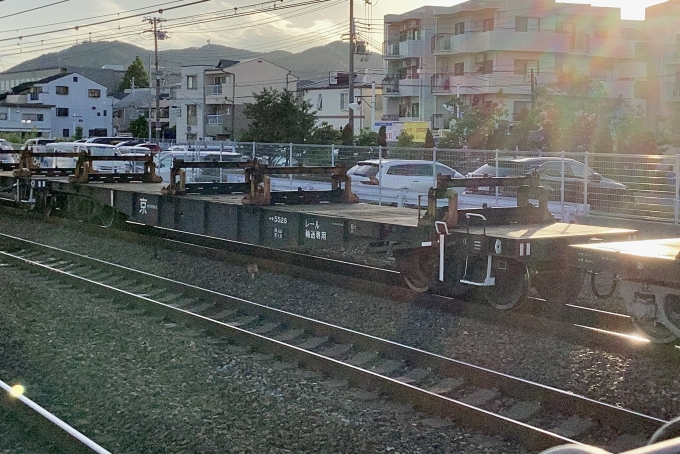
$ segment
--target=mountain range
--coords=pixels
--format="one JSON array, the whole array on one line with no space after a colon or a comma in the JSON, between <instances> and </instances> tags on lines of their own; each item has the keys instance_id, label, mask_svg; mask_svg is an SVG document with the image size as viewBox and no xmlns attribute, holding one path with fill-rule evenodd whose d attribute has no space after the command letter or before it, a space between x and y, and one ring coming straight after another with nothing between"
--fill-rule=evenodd
<instances>
[{"instance_id":1,"label":"mountain range","mask_svg":"<svg viewBox=\"0 0 680 454\"><path fill-rule=\"evenodd\" d=\"M341 41L336 41L325 45L310 48L298 53L280 50L263 53L213 44L182 49L159 51L159 63L164 73L170 75L178 75L181 66L200 64L216 66L220 59L241 60L260 58L290 70L301 80L311 80L318 81L326 79L332 70L349 70L348 44ZM100 68L105 65L121 65L127 68L138 55L147 66L154 63L153 51L131 44L115 41L107 41L91 42L87 41L58 52L47 53L33 59L25 61L7 71L27 71L44 68L61 67L77 67ZM355 56L355 71L360 72L364 69L382 67L382 60L380 56L374 54L362 57Z\"/></svg>"}]
</instances>

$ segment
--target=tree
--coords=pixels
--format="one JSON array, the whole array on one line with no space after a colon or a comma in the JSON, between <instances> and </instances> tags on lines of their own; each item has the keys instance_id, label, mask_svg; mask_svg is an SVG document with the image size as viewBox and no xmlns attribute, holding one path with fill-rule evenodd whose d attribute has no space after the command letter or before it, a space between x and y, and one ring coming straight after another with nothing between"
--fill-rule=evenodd
<instances>
[{"instance_id":1,"label":"tree","mask_svg":"<svg viewBox=\"0 0 680 454\"><path fill-rule=\"evenodd\" d=\"M342 145L351 146L355 145L354 144L353 127L348 123L343 127L341 137L342 141Z\"/></svg>"},{"instance_id":2,"label":"tree","mask_svg":"<svg viewBox=\"0 0 680 454\"><path fill-rule=\"evenodd\" d=\"M400 147L412 147L414 144L414 136L406 131L404 128L400 133L397 138L397 146Z\"/></svg>"},{"instance_id":3,"label":"tree","mask_svg":"<svg viewBox=\"0 0 680 454\"><path fill-rule=\"evenodd\" d=\"M139 56L137 56L131 65L126 70L123 80L120 85L119 88L121 92L132 87L132 82L134 78L134 88L145 88L149 87L149 77Z\"/></svg>"},{"instance_id":4,"label":"tree","mask_svg":"<svg viewBox=\"0 0 680 454\"><path fill-rule=\"evenodd\" d=\"M489 106L480 104L472 106L459 106L461 110L461 115L451 127L451 131L440 140L440 146L444 148L461 148L466 147L472 149L489 149L504 148L508 125L504 119L507 115L507 110L500 104L493 104Z\"/></svg>"},{"instance_id":5,"label":"tree","mask_svg":"<svg viewBox=\"0 0 680 454\"><path fill-rule=\"evenodd\" d=\"M331 125L324 121L320 126L313 128L309 142L316 144L338 144L342 143L341 132L337 130Z\"/></svg>"},{"instance_id":6,"label":"tree","mask_svg":"<svg viewBox=\"0 0 680 454\"><path fill-rule=\"evenodd\" d=\"M374 146L378 145L378 139L379 135L376 131L372 131L368 128L363 128L360 132L359 136L356 137L356 146Z\"/></svg>"},{"instance_id":7,"label":"tree","mask_svg":"<svg viewBox=\"0 0 680 454\"><path fill-rule=\"evenodd\" d=\"M387 126L383 125L379 127L378 135L378 139L377 143L379 146L386 147L387 145L387 138L386 127Z\"/></svg>"},{"instance_id":8,"label":"tree","mask_svg":"<svg viewBox=\"0 0 680 454\"><path fill-rule=\"evenodd\" d=\"M426 134L424 146L427 148L434 148L435 146L435 142L432 131L428 127Z\"/></svg>"},{"instance_id":9,"label":"tree","mask_svg":"<svg viewBox=\"0 0 680 454\"><path fill-rule=\"evenodd\" d=\"M78 126L75 128L74 135L74 140L79 140L83 138L83 128L82 126Z\"/></svg>"},{"instance_id":10,"label":"tree","mask_svg":"<svg viewBox=\"0 0 680 454\"><path fill-rule=\"evenodd\" d=\"M130 133L135 137L146 137L148 133L148 124L147 120L145 116L141 116L136 119L130 122L129 129Z\"/></svg>"},{"instance_id":11,"label":"tree","mask_svg":"<svg viewBox=\"0 0 680 454\"><path fill-rule=\"evenodd\" d=\"M587 76L572 72L559 75L556 82L545 87L540 87L537 91L537 100L542 113L542 118L540 124L545 134L545 151L598 151L604 147L611 150L611 142L610 123L612 118L609 111L614 107L602 84Z\"/></svg>"},{"instance_id":12,"label":"tree","mask_svg":"<svg viewBox=\"0 0 680 454\"><path fill-rule=\"evenodd\" d=\"M311 103L305 100L302 93L294 93L286 89L281 92L273 88L265 89L260 93L252 93L256 102L246 104L244 114L250 121L249 127L243 134L241 140L268 143L304 143L311 137L316 119Z\"/></svg>"}]
</instances>

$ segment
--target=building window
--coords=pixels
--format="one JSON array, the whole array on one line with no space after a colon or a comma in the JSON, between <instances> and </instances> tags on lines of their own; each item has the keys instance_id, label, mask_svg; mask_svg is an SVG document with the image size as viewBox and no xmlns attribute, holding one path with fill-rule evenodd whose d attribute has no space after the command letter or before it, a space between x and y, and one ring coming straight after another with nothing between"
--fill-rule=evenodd
<instances>
[{"instance_id":1,"label":"building window","mask_svg":"<svg viewBox=\"0 0 680 454\"><path fill-rule=\"evenodd\" d=\"M187 140L197 140L197 134L193 133L187 133Z\"/></svg>"},{"instance_id":2,"label":"building window","mask_svg":"<svg viewBox=\"0 0 680 454\"><path fill-rule=\"evenodd\" d=\"M457 35L461 34L465 34L465 22L459 22L454 25L454 33Z\"/></svg>"},{"instance_id":3,"label":"building window","mask_svg":"<svg viewBox=\"0 0 680 454\"><path fill-rule=\"evenodd\" d=\"M514 59L514 75L529 75L533 71L534 75L539 74L539 60L528 60Z\"/></svg>"},{"instance_id":4,"label":"building window","mask_svg":"<svg viewBox=\"0 0 680 454\"><path fill-rule=\"evenodd\" d=\"M522 32L526 32L530 31L535 32L540 32L540 18L530 17L526 17L518 16L514 19L516 19L515 31Z\"/></svg>"},{"instance_id":5,"label":"building window","mask_svg":"<svg viewBox=\"0 0 680 454\"><path fill-rule=\"evenodd\" d=\"M493 60L487 60L477 65L479 66L478 67L478 73L483 74L493 74Z\"/></svg>"},{"instance_id":6,"label":"building window","mask_svg":"<svg viewBox=\"0 0 680 454\"><path fill-rule=\"evenodd\" d=\"M593 27L593 34L594 38L605 39L608 37L607 28L606 26L597 25Z\"/></svg>"},{"instance_id":7,"label":"building window","mask_svg":"<svg viewBox=\"0 0 680 454\"><path fill-rule=\"evenodd\" d=\"M107 110L103 110L103 116L106 117L107 115Z\"/></svg>"},{"instance_id":8,"label":"building window","mask_svg":"<svg viewBox=\"0 0 680 454\"><path fill-rule=\"evenodd\" d=\"M59 95L68 95L69 93L69 87L67 86L56 86L55 91L56 94Z\"/></svg>"},{"instance_id":9,"label":"building window","mask_svg":"<svg viewBox=\"0 0 680 454\"><path fill-rule=\"evenodd\" d=\"M316 105L316 109L319 111L321 111L323 107L323 95L320 93L319 92L317 99Z\"/></svg>"},{"instance_id":10,"label":"building window","mask_svg":"<svg viewBox=\"0 0 680 454\"><path fill-rule=\"evenodd\" d=\"M348 110L349 98L349 93L347 92L345 93L341 93L340 96L340 109L343 110Z\"/></svg>"},{"instance_id":11,"label":"building window","mask_svg":"<svg viewBox=\"0 0 680 454\"><path fill-rule=\"evenodd\" d=\"M187 105L187 124L190 125L197 125L197 106L195 105Z\"/></svg>"},{"instance_id":12,"label":"building window","mask_svg":"<svg viewBox=\"0 0 680 454\"><path fill-rule=\"evenodd\" d=\"M226 84L226 76L216 76L214 79L214 83L215 85Z\"/></svg>"},{"instance_id":13,"label":"building window","mask_svg":"<svg viewBox=\"0 0 680 454\"><path fill-rule=\"evenodd\" d=\"M69 137L70 135L70 130L67 128L66 128L62 130L62 136L65 137Z\"/></svg>"},{"instance_id":14,"label":"building window","mask_svg":"<svg viewBox=\"0 0 680 454\"><path fill-rule=\"evenodd\" d=\"M193 76L187 76L187 81L186 88L189 89L196 89L198 88L197 83L197 76L195 75L191 75Z\"/></svg>"},{"instance_id":15,"label":"building window","mask_svg":"<svg viewBox=\"0 0 680 454\"><path fill-rule=\"evenodd\" d=\"M464 75L464 62L454 63L454 76L460 76Z\"/></svg>"},{"instance_id":16,"label":"building window","mask_svg":"<svg viewBox=\"0 0 680 454\"><path fill-rule=\"evenodd\" d=\"M0 112L0 120L7 120L7 113L5 112Z\"/></svg>"},{"instance_id":17,"label":"building window","mask_svg":"<svg viewBox=\"0 0 680 454\"><path fill-rule=\"evenodd\" d=\"M44 121L44 116L43 114L29 113L22 113L22 121L26 120L27 121Z\"/></svg>"},{"instance_id":18,"label":"building window","mask_svg":"<svg viewBox=\"0 0 680 454\"><path fill-rule=\"evenodd\" d=\"M494 18L489 18L491 19L485 19L483 22L483 30L484 32L489 31L493 31L494 29L495 21L494 23Z\"/></svg>"},{"instance_id":19,"label":"building window","mask_svg":"<svg viewBox=\"0 0 680 454\"><path fill-rule=\"evenodd\" d=\"M78 82L78 77L76 76L74 76L72 80L74 81L72 82Z\"/></svg>"},{"instance_id":20,"label":"building window","mask_svg":"<svg viewBox=\"0 0 680 454\"><path fill-rule=\"evenodd\" d=\"M56 116L59 117L68 117L69 115L69 109L67 108L56 108Z\"/></svg>"},{"instance_id":21,"label":"building window","mask_svg":"<svg viewBox=\"0 0 680 454\"><path fill-rule=\"evenodd\" d=\"M101 93L100 89L89 89L88 92L88 97L93 98L99 98L101 97Z\"/></svg>"},{"instance_id":22,"label":"building window","mask_svg":"<svg viewBox=\"0 0 680 454\"><path fill-rule=\"evenodd\" d=\"M556 22L555 27L555 32L558 33L562 33L571 34L575 33L575 24L571 22Z\"/></svg>"}]
</instances>

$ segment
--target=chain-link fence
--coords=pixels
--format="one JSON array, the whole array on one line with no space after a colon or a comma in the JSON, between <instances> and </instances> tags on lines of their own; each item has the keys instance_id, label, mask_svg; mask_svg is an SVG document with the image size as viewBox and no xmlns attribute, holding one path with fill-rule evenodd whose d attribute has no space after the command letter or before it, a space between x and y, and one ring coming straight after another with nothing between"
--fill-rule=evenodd
<instances>
[{"instance_id":1,"label":"chain-link fence","mask_svg":"<svg viewBox=\"0 0 680 454\"><path fill-rule=\"evenodd\" d=\"M588 211L614 216L642 218L657 221L679 223L680 183L676 175L680 164L680 155L643 155L583 153L545 153L520 151L385 147L361 147L357 146L238 142L210 142L200 141L184 144L197 149L218 149L233 145L243 156L274 166L317 166L344 165L349 169L360 161L371 159L396 159L436 161L451 167L466 176L515 176L537 171L542 186L548 188L550 201L585 205ZM514 196L515 187L499 188L478 188L465 194L501 197ZM160 143L165 149L172 143Z\"/></svg>"}]
</instances>

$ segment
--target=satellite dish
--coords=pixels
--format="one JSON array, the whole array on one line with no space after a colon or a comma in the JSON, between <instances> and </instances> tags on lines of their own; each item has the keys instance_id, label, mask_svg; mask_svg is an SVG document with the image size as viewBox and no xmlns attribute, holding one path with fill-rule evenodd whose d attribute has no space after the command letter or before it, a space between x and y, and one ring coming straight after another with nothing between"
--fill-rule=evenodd
<instances>
[{"instance_id":1,"label":"satellite dish","mask_svg":"<svg viewBox=\"0 0 680 454\"><path fill-rule=\"evenodd\" d=\"M187 126L187 132L191 132L192 130L191 126Z\"/></svg>"}]
</instances>

